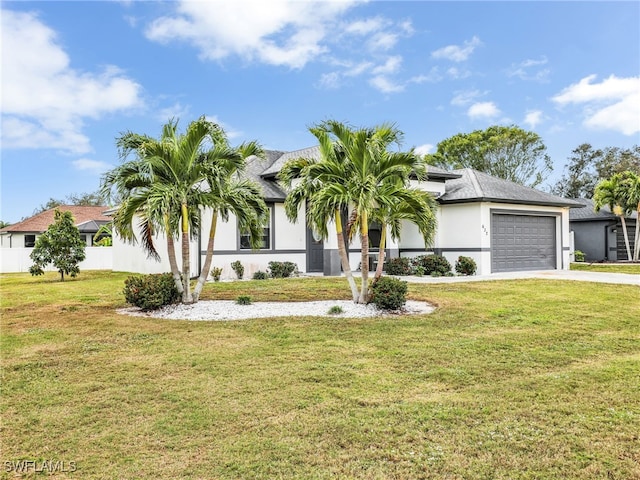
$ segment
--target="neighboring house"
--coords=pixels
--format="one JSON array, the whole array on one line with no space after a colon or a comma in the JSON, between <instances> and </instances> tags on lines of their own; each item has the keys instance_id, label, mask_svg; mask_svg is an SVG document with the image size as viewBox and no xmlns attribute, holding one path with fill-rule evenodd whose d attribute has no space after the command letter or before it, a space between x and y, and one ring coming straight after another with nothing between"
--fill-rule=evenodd
<instances>
[{"instance_id":1,"label":"neighboring house","mask_svg":"<svg viewBox=\"0 0 640 480\"><path fill-rule=\"evenodd\" d=\"M574 248L585 253L585 261L590 262L615 261L627 260L627 255L622 226L620 219L605 206L596 213L594 201L590 199L575 199L581 204L581 208L575 208L570 211L570 228L574 236ZM630 246L633 253L635 229L635 224L637 220L637 213L635 212L630 216L625 218Z\"/></svg>"},{"instance_id":2,"label":"neighboring house","mask_svg":"<svg viewBox=\"0 0 640 480\"><path fill-rule=\"evenodd\" d=\"M40 213L15 224L0 229L0 269L1 273L18 272L26 272L33 263L29 257L39 235L45 232L54 221L55 208ZM111 248L99 247L91 248L94 244L94 236L102 226L111 221L111 218L103 214L109 207L97 206L69 206L63 205L56 208L62 211L70 211L83 239L88 247L86 251L87 257L80 265L82 270L97 269L112 269L112 264Z\"/></svg>"},{"instance_id":3,"label":"neighboring house","mask_svg":"<svg viewBox=\"0 0 640 480\"><path fill-rule=\"evenodd\" d=\"M570 259L569 208L581 207L579 203L522 186L470 169L450 171L430 166L427 181L413 181L414 185L432 193L439 203L438 226L433 246L427 249L414 224L405 223L398 243L387 238L386 258L413 256L431 252L444 255L453 264L460 255L472 257L478 265L478 274L509 271L547 269L569 269ZM227 222L218 222L212 266L223 267L222 278L235 278L229 264L239 259L245 267L245 277L249 278L257 270L266 270L270 261L290 261L296 263L300 272L318 272L328 275L339 275L341 271L334 226L330 226L328 239L323 240L306 226L303 206L296 224L291 223L285 215L284 202L286 194L277 183L277 174L288 160L302 157L319 158L318 146L292 152L268 151L264 160L253 157L248 162L246 175L261 184L271 213L269 224L264 230L262 249L255 251L250 249L246 238L239 234L235 217ZM164 240L157 238L162 261L148 260L139 245L127 245L115 236L114 241L114 270L150 273L169 271ZM211 213L203 211L202 231L192 243L191 271L197 276L203 262ZM370 232L372 243L370 269L376 264L379 241L379 229L372 225ZM360 265L360 241L356 239L349 247L351 267L356 270Z\"/></svg>"}]
</instances>

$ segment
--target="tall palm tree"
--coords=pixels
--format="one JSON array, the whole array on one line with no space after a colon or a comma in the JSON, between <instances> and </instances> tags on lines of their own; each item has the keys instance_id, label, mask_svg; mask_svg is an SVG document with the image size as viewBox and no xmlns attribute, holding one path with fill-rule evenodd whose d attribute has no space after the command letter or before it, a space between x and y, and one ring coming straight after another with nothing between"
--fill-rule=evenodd
<instances>
[{"instance_id":1,"label":"tall palm tree","mask_svg":"<svg viewBox=\"0 0 640 480\"><path fill-rule=\"evenodd\" d=\"M406 193L409 188L410 175L414 175L420 180L426 178L426 165L423 159L413 153L388 152L389 145L400 144L402 133L393 125L385 124L370 128L354 129L340 122L329 120L314 126L310 130L320 142L321 158L319 162L298 160L283 168L280 179L287 185L291 185L297 176L300 180L284 202L288 215L294 220L297 216L297 209L304 201L308 202L307 223L326 237L328 220L333 220L337 228L339 249L345 275L349 278L350 271L346 250L342 252L340 211L346 207L353 210L353 227L360 237L361 247L361 269L362 281L360 291L357 295L354 288L355 282L350 283L354 300L360 303L367 303L369 296L368 274L369 254L369 240L368 235L370 218L375 218L375 212L380 208L397 209L399 204L393 199Z\"/></svg>"},{"instance_id":2,"label":"tall palm tree","mask_svg":"<svg viewBox=\"0 0 640 480\"><path fill-rule=\"evenodd\" d=\"M625 190L623 181L626 177L619 173L613 175L611 178L600 181L597 185L594 192L594 200L596 213L605 205L609 207L612 212L620 218L621 222L628 261L633 258L631 252L626 224L625 218L632 210L629 206L628 198L625 195Z\"/></svg>"},{"instance_id":3,"label":"tall palm tree","mask_svg":"<svg viewBox=\"0 0 640 480\"><path fill-rule=\"evenodd\" d=\"M635 210L637 214L635 225L634 242L633 261L640 261L640 176L630 171L625 171L620 174L621 177L620 184L622 190L622 194L625 198L629 210Z\"/></svg>"},{"instance_id":4,"label":"tall palm tree","mask_svg":"<svg viewBox=\"0 0 640 480\"><path fill-rule=\"evenodd\" d=\"M142 235L142 245L149 255L158 259L158 254L152 236L158 232L165 233L170 266L176 285L181 293L183 303L191 303L198 299L204 280L199 279L196 297L191 293L190 276L190 239L196 236L200 226L202 208L210 207L223 212L225 207L220 202L229 200L211 187L229 184L231 172L239 172L244 164L244 157L229 146L223 130L216 124L201 117L189 124L184 134L177 133L177 120L172 120L165 124L159 139L130 132L123 133L117 140L121 157L126 160L133 153L136 159L125 162L103 176L102 190L107 196L115 192L122 201L114 216L114 229L125 241L136 242L133 221L138 217ZM239 215L241 228L258 231L257 223L263 220L263 213L253 209L244 215ZM182 272L178 268L175 252L174 241L175 236L181 236ZM244 207L255 206L262 212L266 209L258 200L249 204L245 198ZM253 144L246 152L259 153L257 145ZM256 186L251 192L259 196L259 190ZM207 251L209 265L211 252ZM210 238L211 251L214 244Z\"/></svg>"}]
</instances>

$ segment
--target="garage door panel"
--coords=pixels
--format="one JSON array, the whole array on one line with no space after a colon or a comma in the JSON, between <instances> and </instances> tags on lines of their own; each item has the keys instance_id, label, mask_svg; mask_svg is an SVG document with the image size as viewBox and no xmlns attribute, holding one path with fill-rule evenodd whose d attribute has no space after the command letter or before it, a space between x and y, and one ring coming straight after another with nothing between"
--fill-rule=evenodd
<instances>
[{"instance_id":1,"label":"garage door panel","mask_svg":"<svg viewBox=\"0 0 640 480\"><path fill-rule=\"evenodd\" d=\"M510 214L492 214L492 271L497 272L527 270L556 269L556 219L552 216L545 216Z\"/></svg>"}]
</instances>

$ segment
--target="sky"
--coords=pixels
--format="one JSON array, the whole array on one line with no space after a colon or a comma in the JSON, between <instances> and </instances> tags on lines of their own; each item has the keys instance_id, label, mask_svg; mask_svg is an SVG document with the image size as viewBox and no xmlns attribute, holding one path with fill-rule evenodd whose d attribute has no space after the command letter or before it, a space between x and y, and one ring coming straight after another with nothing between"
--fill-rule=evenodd
<instances>
[{"instance_id":1,"label":"sky","mask_svg":"<svg viewBox=\"0 0 640 480\"><path fill-rule=\"evenodd\" d=\"M163 123L178 117L182 129L202 115L222 125L233 144L256 139L264 148L288 151L315 145L309 126L332 118L362 128L392 121L404 134L403 149L415 148L422 153L434 152L438 142L454 135L498 125L515 125L540 135L556 167L542 188L557 182L573 149L586 142L597 148L612 146L627 148L640 143L640 2L558 2L296 1L237 1L208 2L92 1L1 2L1 118L0 221L17 222L51 199L98 190L102 174L120 163L114 139L127 130L159 137Z\"/></svg>"}]
</instances>

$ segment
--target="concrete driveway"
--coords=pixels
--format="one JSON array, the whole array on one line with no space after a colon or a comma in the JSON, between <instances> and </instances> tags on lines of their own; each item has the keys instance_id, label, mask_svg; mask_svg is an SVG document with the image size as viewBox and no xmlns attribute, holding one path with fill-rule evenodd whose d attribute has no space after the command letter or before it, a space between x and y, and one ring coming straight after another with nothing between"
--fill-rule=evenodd
<instances>
[{"instance_id":1,"label":"concrete driveway","mask_svg":"<svg viewBox=\"0 0 640 480\"><path fill-rule=\"evenodd\" d=\"M545 270L543 271L509 272L475 276L436 277L426 276L420 277L412 276L400 277L404 280L414 283L449 283L498 280L518 279L537 278L555 280L568 280L592 282L619 284L640 285L640 275L634 274L590 272L565 270Z\"/></svg>"}]
</instances>

